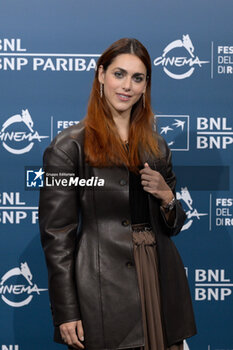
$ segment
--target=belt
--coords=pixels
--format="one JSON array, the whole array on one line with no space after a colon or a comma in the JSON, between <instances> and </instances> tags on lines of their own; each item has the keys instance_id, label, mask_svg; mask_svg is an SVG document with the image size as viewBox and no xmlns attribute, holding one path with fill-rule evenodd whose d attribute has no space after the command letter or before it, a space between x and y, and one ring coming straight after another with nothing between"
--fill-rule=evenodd
<instances>
[{"instance_id":1,"label":"belt","mask_svg":"<svg viewBox=\"0 0 233 350\"><path fill-rule=\"evenodd\" d=\"M148 223L140 223L138 224L133 224L131 225L132 229L132 231L136 232L143 231L152 231L152 228L150 224Z\"/></svg>"}]
</instances>

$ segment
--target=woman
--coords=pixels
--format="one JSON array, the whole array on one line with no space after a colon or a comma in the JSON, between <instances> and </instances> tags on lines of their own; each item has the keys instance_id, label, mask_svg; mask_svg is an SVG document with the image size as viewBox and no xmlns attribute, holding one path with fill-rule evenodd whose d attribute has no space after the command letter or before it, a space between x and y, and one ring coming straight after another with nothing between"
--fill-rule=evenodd
<instances>
[{"instance_id":1,"label":"woman","mask_svg":"<svg viewBox=\"0 0 233 350\"><path fill-rule=\"evenodd\" d=\"M143 45L135 39L120 39L109 47L99 58L86 118L78 124L61 132L46 150L44 156L44 169L48 173L55 169L61 173L73 173L81 179L99 181L104 186L70 186L45 187L41 190L39 215L42 243L45 253L49 275L49 290L55 330L55 341L69 345L71 349L106 350L112 349L181 350L184 339L193 335L196 331L188 285L181 259L170 237L179 232L185 220L186 216L179 202L175 197L175 176L172 170L171 153L165 141L153 129L153 115L150 103L151 77L151 66L149 54Z\"/></svg>"}]
</instances>

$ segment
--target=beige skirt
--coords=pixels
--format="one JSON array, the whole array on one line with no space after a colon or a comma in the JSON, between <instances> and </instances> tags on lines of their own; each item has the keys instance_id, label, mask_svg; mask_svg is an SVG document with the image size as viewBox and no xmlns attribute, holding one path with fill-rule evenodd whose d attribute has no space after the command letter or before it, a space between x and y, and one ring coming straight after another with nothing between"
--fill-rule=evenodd
<instances>
[{"instance_id":1,"label":"beige skirt","mask_svg":"<svg viewBox=\"0 0 233 350\"><path fill-rule=\"evenodd\" d=\"M161 318L161 308L159 288L158 269L158 261L155 236L152 232L153 231L136 229L138 230L132 232L135 265L137 272L142 308L143 325L145 341L145 346L137 348L141 350L183 350L183 342L165 349L163 330ZM133 231L135 228L140 228L140 225L133 225Z\"/></svg>"}]
</instances>

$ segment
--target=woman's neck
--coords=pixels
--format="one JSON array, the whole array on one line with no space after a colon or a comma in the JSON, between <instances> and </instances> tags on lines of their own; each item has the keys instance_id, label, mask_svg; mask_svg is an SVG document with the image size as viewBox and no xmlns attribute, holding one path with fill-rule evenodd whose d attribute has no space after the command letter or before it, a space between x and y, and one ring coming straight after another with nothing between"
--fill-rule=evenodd
<instances>
[{"instance_id":1,"label":"woman's neck","mask_svg":"<svg viewBox=\"0 0 233 350\"><path fill-rule=\"evenodd\" d=\"M117 115L113 116L113 119L117 128L119 135L123 142L128 141L129 129L130 119L130 115L120 115L116 116Z\"/></svg>"}]
</instances>

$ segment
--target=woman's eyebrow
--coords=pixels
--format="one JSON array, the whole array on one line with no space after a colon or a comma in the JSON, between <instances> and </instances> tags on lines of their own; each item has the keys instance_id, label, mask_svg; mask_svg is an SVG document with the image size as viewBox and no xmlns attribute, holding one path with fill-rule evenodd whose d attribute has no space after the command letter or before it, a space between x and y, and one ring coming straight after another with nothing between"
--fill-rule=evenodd
<instances>
[{"instance_id":1,"label":"woman's eyebrow","mask_svg":"<svg viewBox=\"0 0 233 350\"><path fill-rule=\"evenodd\" d=\"M124 69L120 67L115 67L114 70L117 69L123 72L124 73L128 73L127 70ZM145 74L140 72L137 72L133 74L133 76L138 75L136 76L140 75L145 76Z\"/></svg>"},{"instance_id":2,"label":"woman's eyebrow","mask_svg":"<svg viewBox=\"0 0 233 350\"><path fill-rule=\"evenodd\" d=\"M144 75L146 74L142 73L137 72L139 73L134 73L133 76L146 76Z\"/></svg>"}]
</instances>

